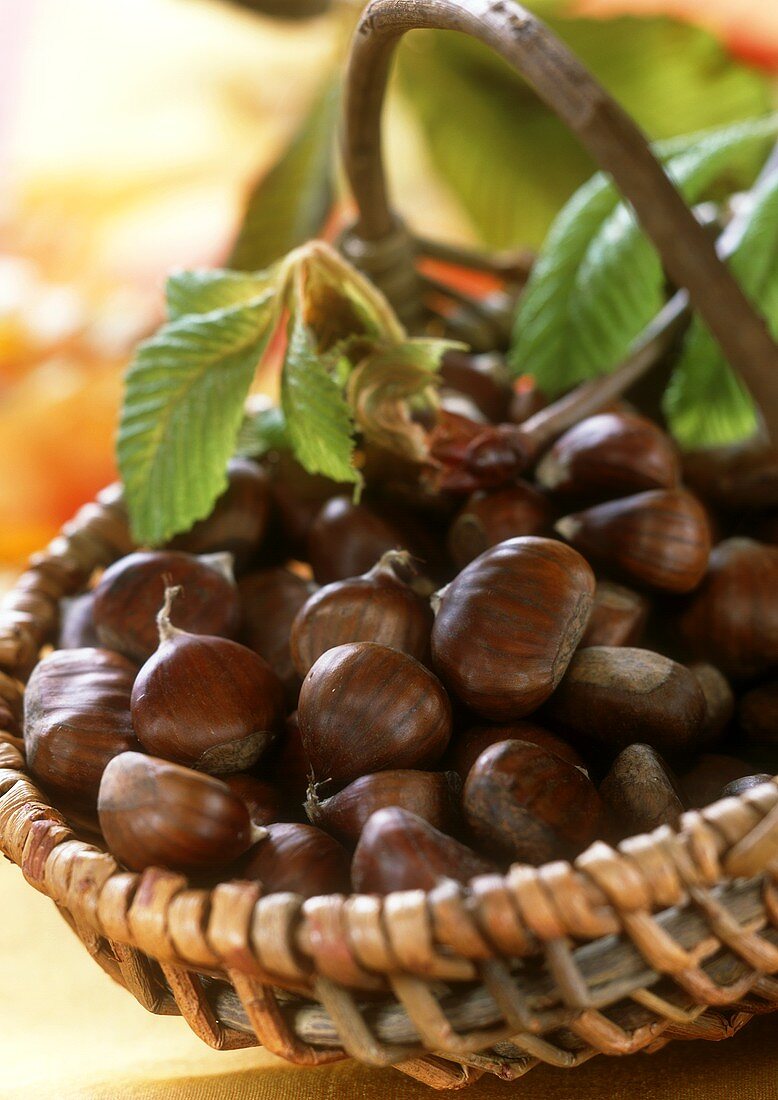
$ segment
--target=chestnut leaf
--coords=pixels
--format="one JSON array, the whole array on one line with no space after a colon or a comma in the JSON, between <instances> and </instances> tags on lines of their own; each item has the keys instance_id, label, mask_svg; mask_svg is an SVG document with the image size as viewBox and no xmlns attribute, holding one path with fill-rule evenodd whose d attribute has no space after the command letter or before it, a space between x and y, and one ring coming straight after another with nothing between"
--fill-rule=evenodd
<instances>
[{"instance_id":1,"label":"chestnut leaf","mask_svg":"<svg viewBox=\"0 0 778 1100\"><path fill-rule=\"evenodd\" d=\"M533 375L542 390L552 396L615 368L664 303L664 276L658 254L643 233L629 205L619 201L615 187L599 172L572 198L554 223L519 305L510 360L515 372ZM778 132L778 114L699 134L686 136L654 147L687 201L695 202L721 175L736 168L756 168L754 153L765 152L770 138Z\"/></svg>"},{"instance_id":2,"label":"chestnut leaf","mask_svg":"<svg viewBox=\"0 0 778 1100\"><path fill-rule=\"evenodd\" d=\"M271 268L265 272L245 272L222 269L202 269L174 271L166 280L166 299L168 319L172 321L191 314L202 314L223 308L247 304L273 287L275 270Z\"/></svg>"},{"instance_id":3,"label":"chestnut leaf","mask_svg":"<svg viewBox=\"0 0 778 1100\"><path fill-rule=\"evenodd\" d=\"M718 345L703 322L695 316L687 333L663 401L663 410L673 434L682 446L689 448L724 446L754 435L758 428L758 415L750 394L728 364ZM752 205L741 239L730 260L730 265L744 291L764 317L773 336L778 338L778 174L770 174L751 194Z\"/></svg>"},{"instance_id":4,"label":"chestnut leaf","mask_svg":"<svg viewBox=\"0 0 778 1100\"><path fill-rule=\"evenodd\" d=\"M245 304L218 309L199 315L186 315L163 326L154 336L141 344L128 371L117 446L118 459L134 538L141 544L160 544L207 515L216 499L227 487L226 467L233 450L243 413L243 405L257 366L276 323L275 297L268 291Z\"/></svg>"}]
</instances>

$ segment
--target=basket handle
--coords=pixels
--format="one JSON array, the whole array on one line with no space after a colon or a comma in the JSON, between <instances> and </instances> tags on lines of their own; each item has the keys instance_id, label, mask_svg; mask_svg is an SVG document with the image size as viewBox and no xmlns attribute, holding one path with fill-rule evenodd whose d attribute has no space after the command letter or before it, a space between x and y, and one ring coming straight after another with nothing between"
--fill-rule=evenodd
<instances>
[{"instance_id":1,"label":"basket handle","mask_svg":"<svg viewBox=\"0 0 778 1100\"><path fill-rule=\"evenodd\" d=\"M344 234L343 249L385 292L402 317L412 323L421 313L420 284L415 268L416 244L389 206L381 148L381 115L391 58L401 36L412 29L438 29L464 32L492 48L532 85L539 96L562 120L630 202L644 231L654 244L673 283L687 289L691 301L742 378L762 412L764 423L773 440L778 439L778 350L765 325L716 251L713 243L654 156L641 130L585 67L543 23L513 0L371 0L362 16L352 42L346 81L343 141L344 164L358 211L356 223Z\"/></svg>"}]
</instances>

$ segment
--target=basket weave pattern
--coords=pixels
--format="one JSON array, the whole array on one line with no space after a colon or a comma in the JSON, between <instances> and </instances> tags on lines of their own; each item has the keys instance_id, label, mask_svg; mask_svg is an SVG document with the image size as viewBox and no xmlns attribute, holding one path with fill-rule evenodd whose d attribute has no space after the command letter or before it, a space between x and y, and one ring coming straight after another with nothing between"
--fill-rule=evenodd
<instances>
[{"instance_id":1,"label":"basket weave pattern","mask_svg":"<svg viewBox=\"0 0 778 1100\"><path fill-rule=\"evenodd\" d=\"M302 898L287 893L264 896L256 883L228 882L209 890L191 888L184 877L161 870L127 874L107 852L78 838L54 806L24 772L23 744L12 732L0 732L0 847L36 889L51 897L96 961L153 1013L181 1014L199 1037L220 1050L259 1044L293 1062L313 1066L351 1056L371 1065L392 1065L436 1088L460 1088L487 1071L514 1080L540 1061L571 1068L599 1052L617 1054L657 1050L672 1038L725 1038L754 1015L778 1008L778 895L778 780L683 817L678 832L666 827L611 847L598 841L571 864L559 861L539 868L515 865L506 876L484 875L466 888L446 879L434 890L367 896ZM84 588L93 572L133 549L120 493L112 487L83 509L43 553L35 556L0 610L0 697L18 715L25 679L56 626L59 600Z\"/></svg>"}]
</instances>

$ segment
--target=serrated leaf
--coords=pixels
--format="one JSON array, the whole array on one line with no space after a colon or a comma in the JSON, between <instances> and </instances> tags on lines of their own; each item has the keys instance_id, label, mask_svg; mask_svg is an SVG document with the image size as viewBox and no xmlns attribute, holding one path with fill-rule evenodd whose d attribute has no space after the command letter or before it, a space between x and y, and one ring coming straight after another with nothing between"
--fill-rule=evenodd
<instances>
[{"instance_id":1,"label":"serrated leaf","mask_svg":"<svg viewBox=\"0 0 778 1100\"><path fill-rule=\"evenodd\" d=\"M550 397L616 366L663 303L664 277L659 257L642 232L630 207L618 201L614 186L599 173L573 197L556 220L519 305L510 360L517 373L530 373ZM734 161L756 167L755 153L765 150L768 141L778 130L778 116L769 116L655 145L656 151L666 161L668 171L688 201L694 203ZM590 193L597 201L586 206Z\"/></svg>"},{"instance_id":2,"label":"serrated leaf","mask_svg":"<svg viewBox=\"0 0 778 1100\"><path fill-rule=\"evenodd\" d=\"M297 460L309 473L319 473L336 481L361 484L361 476L352 463L354 447L354 426L351 410L341 390L321 361L313 338L297 310L291 323L281 385L281 404L287 426L287 434Z\"/></svg>"},{"instance_id":3,"label":"serrated leaf","mask_svg":"<svg viewBox=\"0 0 778 1100\"><path fill-rule=\"evenodd\" d=\"M517 75L491 51L462 35L434 32L417 32L401 45L397 67L400 89L420 121L434 165L457 197L485 243L497 249L517 245L539 246L556 212L596 167L568 130ZM713 37L698 28L664 19L564 19L564 5L552 0L533 0L528 4L573 49L652 138L660 139L768 111L771 98L765 78L733 59Z\"/></svg>"},{"instance_id":4,"label":"serrated leaf","mask_svg":"<svg viewBox=\"0 0 778 1100\"><path fill-rule=\"evenodd\" d=\"M749 392L728 364L715 340L701 320L695 316L687 334L664 399L664 412L673 434L684 448L694 448L729 445L751 437L758 429L758 415ZM778 337L778 179L768 179L754 196L753 206L740 243L729 262L743 289L765 318L773 335Z\"/></svg>"},{"instance_id":5,"label":"serrated leaf","mask_svg":"<svg viewBox=\"0 0 778 1100\"><path fill-rule=\"evenodd\" d=\"M412 415L419 407L432 408L436 406L437 373L443 353L455 345L450 340L416 339L388 346L380 346L361 359L348 380L346 392L358 428L366 440L381 448L415 462L424 462L428 456L428 432Z\"/></svg>"},{"instance_id":6,"label":"serrated leaf","mask_svg":"<svg viewBox=\"0 0 778 1100\"><path fill-rule=\"evenodd\" d=\"M283 156L255 187L249 197L243 222L229 260L230 267L245 270L261 269L321 232L333 202L334 180L335 139L340 97L340 79L330 82L317 99Z\"/></svg>"},{"instance_id":7,"label":"serrated leaf","mask_svg":"<svg viewBox=\"0 0 778 1100\"><path fill-rule=\"evenodd\" d=\"M155 336L141 344L126 377L126 387L118 440L118 458L134 535L141 544L160 544L205 516L226 486L226 465L233 451L243 412L243 404L256 367L276 321L272 305L262 297L252 303L214 311L200 316L185 316L162 327Z\"/></svg>"},{"instance_id":8,"label":"serrated leaf","mask_svg":"<svg viewBox=\"0 0 778 1100\"><path fill-rule=\"evenodd\" d=\"M240 428L235 449L236 456L257 458L273 450L284 450L289 448L289 440L285 418L281 407L273 406L247 415Z\"/></svg>"},{"instance_id":9,"label":"serrated leaf","mask_svg":"<svg viewBox=\"0 0 778 1100\"><path fill-rule=\"evenodd\" d=\"M272 288L275 277L275 269L255 272L241 272L224 269L175 270L166 280L166 296L168 319L172 321L190 314L202 314L224 308L247 303Z\"/></svg>"}]
</instances>

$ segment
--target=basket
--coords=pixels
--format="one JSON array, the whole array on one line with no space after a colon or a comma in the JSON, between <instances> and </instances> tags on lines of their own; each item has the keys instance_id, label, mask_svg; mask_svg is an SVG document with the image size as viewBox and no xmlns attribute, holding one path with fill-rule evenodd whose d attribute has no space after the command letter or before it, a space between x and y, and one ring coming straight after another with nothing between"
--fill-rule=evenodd
<instances>
[{"instance_id":1,"label":"basket","mask_svg":"<svg viewBox=\"0 0 778 1100\"><path fill-rule=\"evenodd\" d=\"M571 1068L599 1053L655 1051L674 1038L725 1039L755 1015L778 1008L778 1004L778 779L683 817L677 830L665 827L611 847L599 841L576 859L476 878L466 887L445 879L430 892L302 898L288 893L263 896L258 884L232 881L209 890L192 888L181 875L157 869L128 874L110 855L77 835L25 773L23 744L17 736L24 681L56 628L59 601L84 589L95 571L134 549L120 491L112 486L86 505L45 550L34 556L0 609L0 847L34 887L51 898L99 965L153 1013L182 1015L199 1038L219 1050L260 1044L291 1062L312 1067L350 1057L375 1066L392 1066L436 1089L461 1088L487 1072L514 1081L539 1062ZM347 102L346 163L361 215L343 242L411 321L418 321L424 290L415 264L421 248L388 210L379 156L378 117L392 45L405 30L418 26L460 29L479 36L523 70L617 180L657 244L673 277L713 326L722 306L741 321L731 356L748 382L778 354L758 319L629 120L545 28L516 5L500 0L374 0L363 16L352 53Z\"/></svg>"}]
</instances>

